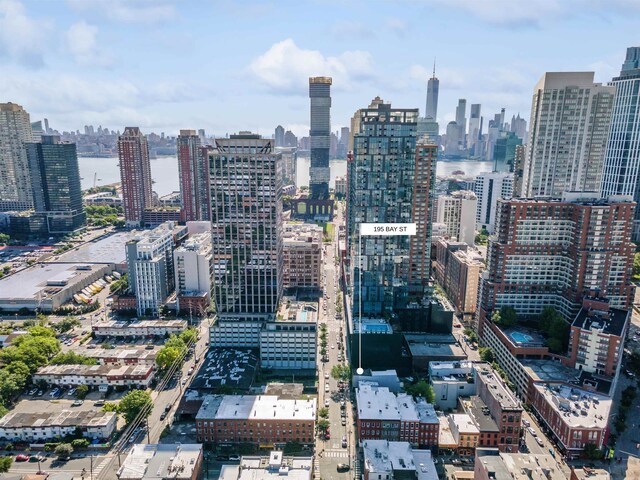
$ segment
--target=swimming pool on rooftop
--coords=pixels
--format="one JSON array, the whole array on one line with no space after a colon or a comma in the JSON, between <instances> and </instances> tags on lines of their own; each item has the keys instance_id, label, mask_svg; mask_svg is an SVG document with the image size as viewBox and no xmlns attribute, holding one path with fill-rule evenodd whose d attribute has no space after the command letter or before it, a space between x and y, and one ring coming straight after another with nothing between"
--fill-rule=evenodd
<instances>
[{"instance_id":1,"label":"swimming pool on rooftop","mask_svg":"<svg viewBox=\"0 0 640 480\"><path fill-rule=\"evenodd\" d=\"M521 332L514 331L509 334L512 340L517 344L524 344L533 343L533 338L531 335Z\"/></svg>"}]
</instances>

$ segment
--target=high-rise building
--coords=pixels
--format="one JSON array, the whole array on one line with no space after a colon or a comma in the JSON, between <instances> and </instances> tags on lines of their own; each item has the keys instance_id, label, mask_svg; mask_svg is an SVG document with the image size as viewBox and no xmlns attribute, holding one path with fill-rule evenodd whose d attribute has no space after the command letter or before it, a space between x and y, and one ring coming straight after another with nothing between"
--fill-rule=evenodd
<instances>
[{"instance_id":1,"label":"high-rise building","mask_svg":"<svg viewBox=\"0 0 640 480\"><path fill-rule=\"evenodd\" d=\"M32 192L28 161L25 148L25 143L34 141L29 114L19 105L11 103L0 103L0 211L30 209L33 205Z\"/></svg>"},{"instance_id":2,"label":"high-rise building","mask_svg":"<svg viewBox=\"0 0 640 480\"><path fill-rule=\"evenodd\" d=\"M128 270L130 290L136 297L137 312L139 316L146 315L157 315L169 294L173 291L175 282L173 252L176 234L174 222L167 222L151 230L136 232L134 236L126 245L126 255ZM186 233L186 226L182 228Z\"/></svg>"},{"instance_id":3,"label":"high-rise building","mask_svg":"<svg viewBox=\"0 0 640 480\"><path fill-rule=\"evenodd\" d=\"M481 119L481 104L471 104L470 111L469 128L467 144L468 148L470 152L474 157L478 156L476 145L480 140L482 133L481 126L482 128Z\"/></svg>"},{"instance_id":4,"label":"high-rise building","mask_svg":"<svg viewBox=\"0 0 640 480\"><path fill-rule=\"evenodd\" d=\"M448 238L453 238L472 246L474 245L476 220L477 197L472 191L456 191L449 195L445 195L438 197L437 216L437 223L441 223L446 225Z\"/></svg>"},{"instance_id":5,"label":"high-rise building","mask_svg":"<svg viewBox=\"0 0 640 480\"><path fill-rule=\"evenodd\" d=\"M477 197L476 226L477 230L486 229L491 235L494 231L495 220L497 203L498 199L510 199L513 195L513 174L501 172L484 172L475 177L474 191Z\"/></svg>"},{"instance_id":6,"label":"high-rise building","mask_svg":"<svg viewBox=\"0 0 640 480\"><path fill-rule=\"evenodd\" d=\"M358 127L353 131L354 155L348 163L347 235L352 268L354 312L358 312L362 294L362 313L366 316L380 316L398 309L421 305L429 295L428 279L430 274L431 210L433 206L437 146L428 142L416 145L417 109L396 109L376 98L369 107L358 111L352 124ZM416 236L360 236L360 223L403 223L416 222Z\"/></svg>"},{"instance_id":7,"label":"high-rise building","mask_svg":"<svg viewBox=\"0 0 640 480\"><path fill-rule=\"evenodd\" d=\"M595 192L600 190L604 158L615 92L615 86L604 86L593 82L594 72L546 72L534 88L530 126L530 140L528 144L523 175L523 197L549 196L558 197L564 192L578 191Z\"/></svg>"},{"instance_id":8,"label":"high-rise building","mask_svg":"<svg viewBox=\"0 0 640 480\"><path fill-rule=\"evenodd\" d=\"M173 253L175 277L175 284L178 306L178 310L185 312L190 311L195 314L201 314L208 309L212 301L213 279L213 260L211 238L211 231L191 235L181 246L175 249Z\"/></svg>"},{"instance_id":9,"label":"high-rise building","mask_svg":"<svg viewBox=\"0 0 640 480\"><path fill-rule=\"evenodd\" d=\"M522 196L523 183L524 167L526 155L526 145L517 145L515 149L514 163L514 167L513 190L513 196Z\"/></svg>"},{"instance_id":10,"label":"high-rise building","mask_svg":"<svg viewBox=\"0 0 640 480\"><path fill-rule=\"evenodd\" d=\"M626 58L619 76L613 78L611 83L616 89L611 123L604 162L604 169L601 190L603 196L614 195L631 195L636 203L640 205L640 51L640 47L629 47L627 51ZM636 208L634 220L633 241L640 241L640 208Z\"/></svg>"},{"instance_id":11,"label":"high-rise building","mask_svg":"<svg viewBox=\"0 0 640 480\"><path fill-rule=\"evenodd\" d=\"M496 140L493 151L494 172L513 172L517 146L522 145L522 139L512 132L502 132L501 136Z\"/></svg>"},{"instance_id":12,"label":"high-rise building","mask_svg":"<svg viewBox=\"0 0 640 480\"><path fill-rule=\"evenodd\" d=\"M82 193L76 148L74 143L60 142L60 137L56 135L42 135L40 143L26 143L26 150L30 169L34 204L36 212L45 214L48 233L68 233L77 230L86 224L86 218L82 198Z\"/></svg>"},{"instance_id":13,"label":"high-rise building","mask_svg":"<svg viewBox=\"0 0 640 480\"><path fill-rule=\"evenodd\" d=\"M459 125L454 121L452 121L447 124L445 137L444 144L444 151L446 156L451 157L461 156L464 148L464 143L461 139L460 132L461 131Z\"/></svg>"},{"instance_id":14,"label":"high-rise building","mask_svg":"<svg viewBox=\"0 0 640 480\"><path fill-rule=\"evenodd\" d=\"M181 199L182 203L182 221L210 220L210 206L209 169L207 148L201 146L201 141L195 130L180 130L180 134L177 138L177 151Z\"/></svg>"},{"instance_id":15,"label":"high-rise building","mask_svg":"<svg viewBox=\"0 0 640 480\"><path fill-rule=\"evenodd\" d=\"M332 82L332 77L310 77L309 82L310 112L310 140L311 144L310 175L310 195L312 199L329 200L329 181L330 177L329 160L330 138L330 112L331 102L330 89Z\"/></svg>"},{"instance_id":16,"label":"high-rise building","mask_svg":"<svg viewBox=\"0 0 640 480\"><path fill-rule=\"evenodd\" d=\"M283 147L291 147L296 148L298 145L298 140L296 136L292 131L288 130L287 130L284 135L284 142Z\"/></svg>"},{"instance_id":17,"label":"high-rise building","mask_svg":"<svg viewBox=\"0 0 640 480\"><path fill-rule=\"evenodd\" d=\"M285 129L280 125L278 125L275 130L274 141L275 139L275 147L284 147L285 145L284 134L285 136Z\"/></svg>"},{"instance_id":18,"label":"high-rise building","mask_svg":"<svg viewBox=\"0 0 640 480\"><path fill-rule=\"evenodd\" d=\"M438 105L439 85L439 79L435 75L435 61L434 63L433 74L431 78L427 81L427 93L425 114L425 118L429 119L433 121L437 121L437 109Z\"/></svg>"},{"instance_id":19,"label":"high-rise building","mask_svg":"<svg viewBox=\"0 0 640 480\"><path fill-rule=\"evenodd\" d=\"M527 123L525 119L520 117L518 112L517 116L513 116L511 122L510 127L510 131L514 133L526 143L527 139Z\"/></svg>"},{"instance_id":20,"label":"high-rise building","mask_svg":"<svg viewBox=\"0 0 640 480\"><path fill-rule=\"evenodd\" d=\"M152 189L152 182L150 165L148 144L147 140L138 127L126 127L122 135L118 136L118 147L121 183L125 219L128 226L140 226L143 221L143 215L145 208L151 208L153 204Z\"/></svg>"},{"instance_id":21,"label":"high-rise building","mask_svg":"<svg viewBox=\"0 0 640 480\"><path fill-rule=\"evenodd\" d=\"M586 295L604 296L612 308L630 308L634 289L630 278L635 247L631 240L632 221L635 204L623 198L599 199L597 193L593 198L580 193L565 194L563 201L543 199L524 199L498 200L495 230L495 236L490 238L487 256L487 268L482 280L479 310L480 332L492 312L504 306L513 307L521 318L535 318L547 306L552 306L569 322L573 322Z\"/></svg>"},{"instance_id":22,"label":"high-rise building","mask_svg":"<svg viewBox=\"0 0 640 480\"><path fill-rule=\"evenodd\" d=\"M297 148L293 147L278 147L274 152L282 154L282 170L283 186L293 185L297 185Z\"/></svg>"},{"instance_id":23,"label":"high-rise building","mask_svg":"<svg viewBox=\"0 0 640 480\"><path fill-rule=\"evenodd\" d=\"M209 152L211 190L214 269L216 275L215 296L217 312L222 317L239 313L275 314L282 289L282 195L281 154L274 152L272 145L273 141L247 131L227 138L216 139L214 148Z\"/></svg>"},{"instance_id":24,"label":"high-rise building","mask_svg":"<svg viewBox=\"0 0 640 480\"><path fill-rule=\"evenodd\" d=\"M295 291L321 291L322 271L323 230L321 226L307 223L286 223L284 227L283 240L283 267L282 271L283 281L283 288Z\"/></svg>"},{"instance_id":25,"label":"high-rise building","mask_svg":"<svg viewBox=\"0 0 640 480\"><path fill-rule=\"evenodd\" d=\"M464 145L466 134L466 124L467 120L466 115L466 103L467 105L466 99L459 99L458 104L456 108L456 117L455 121L460 131L459 136Z\"/></svg>"}]
</instances>

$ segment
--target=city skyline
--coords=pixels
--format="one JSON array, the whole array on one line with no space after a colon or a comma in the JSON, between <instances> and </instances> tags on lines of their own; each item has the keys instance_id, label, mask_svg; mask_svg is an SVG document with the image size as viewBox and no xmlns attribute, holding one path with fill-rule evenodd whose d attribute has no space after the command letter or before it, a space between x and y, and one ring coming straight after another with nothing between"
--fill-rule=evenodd
<instances>
[{"instance_id":1,"label":"city skyline","mask_svg":"<svg viewBox=\"0 0 640 480\"><path fill-rule=\"evenodd\" d=\"M373 10L358 1L326 10L320 2L282 2L278 4L217 2L115 2L99 4L90 9L80 1L42 3L33 1L1 0L0 9L0 55L6 66L0 85L8 100L24 106L34 121L47 117L56 130L76 130L86 123L121 130L127 125L139 125L144 132L154 131L176 136L181 128L202 128L218 137L249 128L269 137L278 123L300 137L309 134L306 92L308 76L325 75L334 77L332 121L335 129L347 125L352 112L377 94L406 107L419 107L422 116L434 56L438 58L436 74L440 80L439 121L441 132L454 117L457 98L466 98L469 103L480 104L488 116L506 106L508 112L529 118L531 91L543 71L595 71L597 82L607 82L618 73L627 47L635 42L634 16L640 9L629 2L617 1L574 8L560 2L531 2L523 8L511 9L503 0L495 0L479 8L464 0L450 5L439 0L408 3L404 9L380 2ZM487 67L486 56L498 44L508 42L517 30L518 49L504 51ZM474 38L475 55L449 34L454 26ZM426 33L415 19L427 14L439 19ZM210 46L232 35L234 45L212 51ZM409 43L430 45L418 52L401 47ZM272 29L270 19L284 22L288 29ZM196 77L188 74L195 63L202 72ZM265 106L257 112L251 105ZM564 48L556 49L562 39ZM563 41L573 37L571 45Z\"/></svg>"}]
</instances>

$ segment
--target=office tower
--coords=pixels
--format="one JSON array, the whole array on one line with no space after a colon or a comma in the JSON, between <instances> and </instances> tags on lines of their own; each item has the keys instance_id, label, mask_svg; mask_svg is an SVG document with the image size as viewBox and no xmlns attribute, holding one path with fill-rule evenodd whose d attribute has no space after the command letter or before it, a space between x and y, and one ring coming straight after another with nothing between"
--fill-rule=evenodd
<instances>
[{"instance_id":1,"label":"office tower","mask_svg":"<svg viewBox=\"0 0 640 480\"><path fill-rule=\"evenodd\" d=\"M210 220L210 206L209 167L206 147L201 147L201 141L195 130L181 130L176 142L179 172L180 190L182 206L181 219L185 221Z\"/></svg>"},{"instance_id":2,"label":"office tower","mask_svg":"<svg viewBox=\"0 0 640 480\"><path fill-rule=\"evenodd\" d=\"M331 159L336 158L338 146L339 139L336 133L331 132L330 137L330 141L329 158Z\"/></svg>"},{"instance_id":3,"label":"office tower","mask_svg":"<svg viewBox=\"0 0 640 480\"><path fill-rule=\"evenodd\" d=\"M347 236L352 269L351 274L354 283L352 308L357 317L362 293L362 315L377 316L411 306L423 305L429 294L428 286L431 231L430 213L432 206L436 164L437 146L429 143L416 143L418 109L396 109L376 98L369 107L355 112L358 119L351 124L357 126L353 138L354 145L353 158L348 163ZM403 223L416 222L416 236L360 236L360 223Z\"/></svg>"},{"instance_id":4,"label":"office tower","mask_svg":"<svg viewBox=\"0 0 640 480\"><path fill-rule=\"evenodd\" d=\"M318 293L322 288L322 277L323 265L322 261L323 241L323 226L307 223L285 223L283 233L283 289L295 292L309 291Z\"/></svg>"},{"instance_id":5,"label":"office tower","mask_svg":"<svg viewBox=\"0 0 640 480\"><path fill-rule=\"evenodd\" d=\"M134 237L125 244L130 289L132 294L136 296L137 312L139 316L146 315L158 315L162 306L170 293L173 291L175 282L173 252L176 227L173 222L166 222L152 230L147 230L136 232ZM185 232L187 227L181 227Z\"/></svg>"},{"instance_id":6,"label":"office tower","mask_svg":"<svg viewBox=\"0 0 640 480\"><path fill-rule=\"evenodd\" d=\"M467 146L472 156L477 157L477 150L476 146L480 139L482 133L481 128L481 104L471 104L470 110L469 129L468 137Z\"/></svg>"},{"instance_id":7,"label":"office tower","mask_svg":"<svg viewBox=\"0 0 640 480\"><path fill-rule=\"evenodd\" d=\"M153 205L151 172L150 165L148 144L147 140L138 127L126 127L122 135L118 136L118 147L121 183L125 219L128 226L140 226L143 221L143 215L145 208L149 208Z\"/></svg>"},{"instance_id":8,"label":"office tower","mask_svg":"<svg viewBox=\"0 0 640 480\"><path fill-rule=\"evenodd\" d=\"M177 297L178 310L195 314L201 315L210 307L213 296L214 276L211 230L192 235L179 247L173 251L175 279L175 286Z\"/></svg>"},{"instance_id":9,"label":"office tower","mask_svg":"<svg viewBox=\"0 0 640 480\"><path fill-rule=\"evenodd\" d=\"M466 136L466 99L459 99L458 104L456 108L456 118L455 120L457 125L460 130L459 136L462 140L463 143Z\"/></svg>"},{"instance_id":10,"label":"office tower","mask_svg":"<svg viewBox=\"0 0 640 480\"><path fill-rule=\"evenodd\" d=\"M530 140L528 144L523 175L523 197L544 196L559 197L564 192L575 191L592 192L600 190L604 157L615 92L615 87L593 83L594 72L549 72L544 74L534 89L530 126Z\"/></svg>"},{"instance_id":11,"label":"office tower","mask_svg":"<svg viewBox=\"0 0 640 480\"><path fill-rule=\"evenodd\" d=\"M0 103L0 210L4 211L11 210L23 210L31 208L33 204L31 184L27 157L24 145L28 142L33 142L33 138L29 115L20 105L9 103Z\"/></svg>"},{"instance_id":12,"label":"office tower","mask_svg":"<svg viewBox=\"0 0 640 480\"><path fill-rule=\"evenodd\" d=\"M44 118L45 133L50 133L49 120L46 118Z\"/></svg>"},{"instance_id":13,"label":"office tower","mask_svg":"<svg viewBox=\"0 0 640 480\"><path fill-rule=\"evenodd\" d=\"M473 246L475 242L476 210L477 210L477 197L474 192L461 190L453 192L449 195L445 195L438 197L437 216L437 223L445 224L447 228L447 237L454 238L469 245Z\"/></svg>"},{"instance_id":14,"label":"office tower","mask_svg":"<svg viewBox=\"0 0 640 480\"><path fill-rule=\"evenodd\" d=\"M605 297L612 308L630 308L633 297L634 286L630 281L635 247L631 240L632 221L634 208L634 202L618 198L600 199L598 193L591 197L578 192L567 194L561 201L524 199L498 200L496 217L495 236L490 239L487 255L487 271L483 277L481 290L479 316L481 333L492 312L504 306L513 307L521 319L534 318L547 306L552 306L569 322L573 321L581 306L585 296L595 295Z\"/></svg>"},{"instance_id":15,"label":"office tower","mask_svg":"<svg viewBox=\"0 0 640 480\"><path fill-rule=\"evenodd\" d=\"M522 197L523 178L524 170L524 166L526 154L526 145L517 145L515 151L514 161L513 184L513 196L518 197Z\"/></svg>"},{"instance_id":16,"label":"office tower","mask_svg":"<svg viewBox=\"0 0 640 480\"><path fill-rule=\"evenodd\" d=\"M425 114L425 118L435 121L437 120L438 94L439 94L439 79L435 75L435 62L434 60L433 76L428 80L427 87L427 93Z\"/></svg>"},{"instance_id":17,"label":"office tower","mask_svg":"<svg viewBox=\"0 0 640 480\"><path fill-rule=\"evenodd\" d=\"M501 172L486 172L475 176L474 189L477 199L476 226L478 232L485 228L491 235L494 231L495 220L497 203L498 199L510 199L513 195L513 174Z\"/></svg>"},{"instance_id":18,"label":"office tower","mask_svg":"<svg viewBox=\"0 0 640 480\"><path fill-rule=\"evenodd\" d=\"M629 47L627 51L626 58L619 76L613 78L611 83L616 89L611 123L604 162L604 169L601 190L603 196L616 195L630 195L640 206L640 97L638 93L640 89L640 47ZM634 218L633 241L640 241L640 208L637 207Z\"/></svg>"},{"instance_id":19,"label":"office tower","mask_svg":"<svg viewBox=\"0 0 640 480\"><path fill-rule=\"evenodd\" d=\"M291 147L296 148L298 143L298 140L295 134L294 135L292 131L287 130L284 135L284 142L283 146L286 147Z\"/></svg>"},{"instance_id":20,"label":"office tower","mask_svg":"<svg viewBox=\"0 0 640 480\"><path fill-rule=\"evenodd\" d=\"M510 131L514 133L526 143L527 139L527 123L525 119L520 117L518 112L517 116L513 116L511 122L510 127Z\"/></svg>"},{"instance_id":21,"label":"office tower","mask_svg":"<svg viewBox=\"0 0 640 480\"><path fill-rule=\"evenodd\" d=\"M218 314L222 316L240 313L253 313L272 314L276 312L282 289L282 199L281 154L274 153L271 140L249 132L242 132L229 138L215 139L215 146L209 154L212 212L213 251L216 275L215 298Z\"/></svg>"},{"instance_id":22,"label":"office tower","mask_svg":"<svg viewBox=\"0 0 640 480\"><path fill-rule=\"evenodd\" d=\"M66 233L76 231L87 223L82 198L82 193L76 148L75 143L60 142L60 137L56 135L43 135L40 143L26 143L26 149L31 175L32 187L35 209L37 213L44 213L47 220L47 227L48 233Z\"/></svg>"},{"instance_id":23,"label":"office tower","mask_svg":"<svg viewBox=\"0 0 640 480\"><path fill-rule=\"evenodd\" d=\"M285 129L280 125L278 125L275 130L274 141L275 139L275 147L284 147L285 145L284 134L285 136Z\"/></svg>"},{"instance_id":24,"label":"office tower","mask_svg":"<svg viewBox=\"0 0 640 480\"><path fill-rule=\"evenodd\" d=\"M340 135L336 154L336 158L342 159L346 159L348 151L348 146L350 133L349 132L349 127L342 127L340 130Z\"/></svg>"},{"instance_id":25,"label":"office tower","mask_svg":"<svg viewBox=\"0 0 640 480\"><path fill-rule=\"evenodd\" d=\"M455 121L450 121L447 125L444 143L444 147L445 155L449 157L456 157L461 156L464 148L462 144L461 137L461 130L459 126Z\"/></svg>"},{"instance_id":26,"label":"office tower","mask_svg":"<svg viewBox=\"0 0 640 480\"><path fill-rule=\"evenodd\" d=\"M516 150L517 146L522 145L522 139L512 132L502 132L501 136L496 140L493 151L493 158L494 166L493 171L498 172L513 172L515 160Z\"/></svg>"},{"instance_id":27,"label":"office tower","mask_svg":"<svg viewBox=\"0 0 640 480\"><path fill-rule=\"evenodd\" d=\"M311 145L310 174L310 197L314 199L325 200L329 198L329 181L330 177L329 160L330 138L330 112L331 102L330 89L332 82L331 77L309 77L310 114L310 141Z\"/></svg>"},{"instance_id":28,"label":"office tower","mask_svg":"<svg viewBox=\"0 0 640 480\"><path fill-rule=\"evenodd\" d=\"M280 153L282 156L281 168L282 172L282 183L283 187L291 185L297 186L297 148L293 147L280 147L275 150L275 153Z\"/></svg>"}]
</instances>

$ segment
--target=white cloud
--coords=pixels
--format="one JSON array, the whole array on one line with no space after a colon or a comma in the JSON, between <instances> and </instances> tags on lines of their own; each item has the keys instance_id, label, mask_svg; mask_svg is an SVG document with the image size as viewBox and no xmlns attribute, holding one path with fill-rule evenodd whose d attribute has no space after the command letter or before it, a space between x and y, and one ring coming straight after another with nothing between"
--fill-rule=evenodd
<instances>
[{"instance_id":1,"label":"white cloud","mask_svg":"<svg viewBox=\"0 0 640 480\"><path fill-rule=\"evenodd\" d=\"M174 5L169 0L122 0L100 1L74 0L67 0L67 3L76 10L92 14L98 18L106 18L115 22L154 24L175 20L177 13Z\"/></svg>"},{"instance_id":2,"label":"white cloud","mask_svg":"<svg viewBox=\"0 0 640 480\"><path fill-rule=\"evenodd\" d=\"M389 18L386 22L386 27L394 33L399 37L405 37L410 29L410 25L407 21L397 18Z\"/></svg>"},{"instance_id":3,"label":"white cloud","mask_svg":"<svg viewBox=\"0 0 640 480\"><path fill-rule=\"evenodd\" d=\"M273 93L306 95L308 87L308 77L313 76L333 76L333 88L339 90L353 90L355 81L361 82L374 77L372 56L367 51L346 51L337 56L326 56L316 50L309 50L298 47L292 39L286 39L273 45L263 54L253 60L248 68L250 73L264 86Z\"/></svg>"},{"instance_id":4,"label":"white cloud","mask_svg":"<svg viewBox=\"0 0 640 480\"><path fill-rule=\"evenodd\" d=\"M86 66L90 65L105 66L110 65L112 61L110 55L102 49L98 50L98 44L97 39L98 29L96 26L88 24L83 20L72 25L67 31L64 38L67 50L72 54L76 62L80 65Z\"/></svg>"},{"instance_id":5,"label":"white cloud","mask_svg":"<svg viewBox=\"0 0 640 480\"><path fill-rule=\"evenodd\" d=\"M340 21L331 28L331 32L336 39L345 40L353 40L354 38L363 39L372 39L376 38L376 33L374 29L369 26L357 21Z\"/></svg>"},{"instance_id":6,"label":"white cloud","mask_svg":"<svg viewBox=\"0 0 640 480\"><path fill-rule=\"evenodd\" d=\"M23 4L16 0L0 0L0 57L7 57L23 65L40 67L44 64L42 53L47 45L46 38L51 26L48 21L31 19L26 13Z\"/></svg>"}]
</instances>

